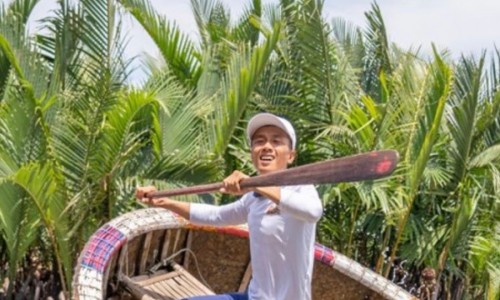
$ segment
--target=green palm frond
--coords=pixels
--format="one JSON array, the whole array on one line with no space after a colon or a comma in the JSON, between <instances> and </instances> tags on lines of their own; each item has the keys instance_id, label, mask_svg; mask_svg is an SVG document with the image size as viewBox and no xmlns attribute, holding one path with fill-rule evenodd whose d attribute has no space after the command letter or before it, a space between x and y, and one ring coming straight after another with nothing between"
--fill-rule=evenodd
<instances>
[{"instance_id":1,"label":"green palm frond","mask_svg":"<svg viewBox=\"0 0 500 300\"><path fill-rule=\"evenodd\" d=\"M478 154L470 160L470 167L481 167L485 166L489 164L497 163L497 165L500 161L500 144L496 145L494 145L490 147L489 147L480 153Z\"/></svg>"},{"instance_id":2,"label":"green palm frond","mask_svg":"<svg viewBox=\"0 0 500 300\"><path fill-rule=\"evenodd\" d=\"M8 14L12 17L16 17L20 24L27 24L29 18L32 12L35 7L40 1L41 0L14 0L9 3L8 10Z\"/></svg>"},{"instance_id":3,"label":"green palm frond","mask_svg":"<svg viewBox=\"0 0 500 300\"><path fill-rule=\"evenodd\" d=\"M80 37L84 43L85 47L85 52L96 66L101 65L108 67L110 66L111 54L111 44L114 36L115 20L115 10L116 8L111 0L99 1L82 0L80 3L83 14L83 18L81 25L83 26Z\"/></svg>"},{"instance_id":4,"label":"green palm frond","mask_svg":"<svg viewBox=\"0 0 500 300\"><path fill-rule=\"evenodd\" d=\"M163 76L155 78L156 83L151 82L145 87L155 99L156 108L151 137L154 158L145 173L145 178L159 180L163 179L174 184L206 182L211 179L220 178L222 162L213 156L213 150L206 146L206 138L204 134L205 119L208 114L212 112L213 107L206 104L213 101L202 94L194 95L176 82L176 78L167 73Z\"/></svg>"},{"instance_id":5,"label":"green palm frond","mask_svg":"<svg viewBox=\"0 0 500 300\"><path fill-rule=\"evenodd\" d=\"M494 94L493 98L489 99L482 99L479 109L474 138L473 139L473 145L477 144L480 145L484 143L485 145L490 146L498 142L500 135L499 133L500 129L500 90Z\"/></svg>"},{"instance_id":6,"label":"green palm frond","mask_svg":"<svg viewBox=\"0 0 500 300\"><path fill-rule=\"evenodd\" d=\"M369 27L365 30L364 37L364 43L366 51L364 59L363 75L361 83L364 91L378 101L380 101L379 87L379 77L382 72L389 75L392 74L393 68L389 52L389 43L387 35L387 32L381 11L377 3L372 3L371 7L371 11L365 13Z\"/></svg>"},{"instance_id":7,"label":"green palm frond","mask_svg":"<svg viewBox=\"0 0 500 300\"><path fill-rule=\"evenodd\" d=\"M22 92L11 88L11 90L0 108L0 117L2 120L0 123L0 139L5 147L2 152L6 154L4 161L8 164L10 169L16 169L25 162L37 159L43 156L46 143L44 136L43 130L40 125L38 117L40 117L39 112L40 108L36 100Z\"/></svg>"},{"instance_id":8,"label":"green palm frond","mask_svg":"<svg viewBox=\"0 0 500 300\"><path fill-rule=\"evenodd\" d=\"M14 278L16 273L16 266L20 265L24 256L27 252L29 247L32 246L35 240L39 235L40 218L34 206L30 204L25 193L8 179L11 177L0 177L0 190L2 197L0 204L0 233L6 244L6 248L5 253L9 259L9 265L14 267L10 268L7 275L11 278Z\"/></svg>"},{"instance_id":9,"label":"green palm frond","mask_svg":"<svg viewBox=\"0 0 500 300\"><path fill-rule=\"evenodd\" d=\"M405 241L401 244L400 255L408 259L408 263L413 264L429 266L436 265L439 258L439 251L436 250L443 246L442 245L447 232L448 226L442 224L436 225L435 218L430 218L421 215L417 215L410 217L407 227L408 232L405 236Z\"/></svg>"},{"instance_id":10,"label":"green palm frond","mask_svg":"<svg viewBox=\"0 0 500 300\"><path fill-rule=\"evenodd\" d=\"M476 116L478 104L480 100L481 80L484 59L481 59L478 65L472 60L462 58L461 62L456 71L456 90L450 102L450 113L447 114L448 125L453 141L453 147L450 148L450 153L454 161L454 174L455 182L460 182L465 175L468 167L469 158L473 149L472 143L477 116Z\"/></svg>"},{"instance_id":11,"label":"green palm frond","mask_svg":"<svg viewBox=\"0 0 500 300\"><path fill-rule=\"evenodd\" d=\"M76 15L80 16L73 21L77 22L77 34L82 53L85 53L80 58L79 72L85 72L86 83L92 86L97 83L106 91L115 89L126 80L128 62L123 59L123 54L126 44L126 39L122 38L121 27L121 20L119 17L116 4L114 0L99 1L85 0L81 0L79 4ZM104 95L99 95L103 102L107 99Z\"/></svg>"},{"instance_id":12,"label":"green palm frond","mask_svg":"<svg viewBox=\"0 0 500 300\"><path fill-rule=\"evenodd\" d=\"M230 25L230 16L228 8L221 2L217 0L191 0L191 3L196 22L201 36L202 46L204 48L210 45L220 43L229 36L231 30Z\"/></svg>"},{"instance_id":13,"label":"green palm frond","mask_svg":"<svg viewBox=\"0 0 500 300\"><path fill-rule=\"evenodd\" d=\"M384 214L389 215L395 211L402 209L402 204L397 197L394 197L390 194L391 190L390 186L390 182L386 180L381 180L380 182L372 183L373 182L360 183L355 185L358 195L360 202L365 206L367 210L372 210L376 209L382 211Z\"/></svg>"},{"instance_id":14,"label":"green palm frond","mask_svg":"<svg viewBox=\"0 0 500 300\"><path fill-rule=\"evenodd\" d=\"M449 243L450 255L454 255L457 249L460 249L461 244L462 245L466 243L460 243L469 236L466 231L470 230L473 223L471 221L476 213L478 203L481 197L481 192L477 191L477 192L471 195L463 195L460 200L460 204L458 206L454 217L454 221L450 229L450 236L448 242Z\"/></svg>"},{"instance_id":15,"label":"green palm frond","mask_svg":"<svg viewBox=\"0 0 500 300\"><path fill-rule=\"evenodd\" d=\"M91 136L88 130L90 129L69 114L63 114L59 119L59 126L54 126L52 141L55 150L55 157L61 166L61 170L70 191L75 193L84 187L89 180L88 169L89 145L91 145Z\"/></svg>"},{"instance_id":16,"label":"green palm frond","mask_svg":"<svg viewBox=\"0 0 500 300\"><path fill-rule=\"evenodd\" d=\"M2 101L2 99L4 95L4 92L8 83L8 79L10 74L10 70L11 66L7 58L4 56L3 52L0 52L0 104Z\"/></svg>"},{"instance_id":17,"label":"green palm frond","mask_svg":"<svg viewBox=\"0 0 500 300\"><path fill-rule=\"evenodd\" d=\"M498 141L500 136L500 53L499 49L495 49L495 54L491 60L491 64L485 79L486 93L485 99L482 99L481 104L480 114L478 117L476 135L473 144L480 143L483 137L487 145L492 145Z\"/></svg>"},{"instance_id":18,"label":"green palm frond","mask_svg":"<svg viewBox=\"0 0 500 300\"><path fill-rule=\"evenodd\" d=\"M278 112L289 117L293 120L300 120L297 124L297 130L301 139L300 145L308 145L316 148L316 153L312 148L307 151L307 157L299 156L299 159L311 160L324 159L333 155L341 155L333 150L325 152L320 144L334 148L335 141L329 133L337 128L346 128L348 123L344 118L350 105L358 100L361 94L361 90L357 82L357 75L350 62L348 55L332 36L332 29L322 16L322 2L306 0L285 6L282 4L282 13L285 17L282 21L285 25L283 32L284 36L278 45L277 52L277 60L269 69L270 75L266 81L261 84L264 91L258 91L263 98L261 102L268 103L267 106L258 105L264 109Z\"/></svg>"},{"instance_id":19,"label":"green palm frond","mask_svg":"<svg viewBox=\"0 0 500 300\"><path fill-rule=\"evenodd\" d=\"M428 90L424 93L422 112L420 116L417 112L416 116L419 118L415 124L415 130L416 134L410 142L411 148L408 159L410 159L414 167L409 177L411 190L416 191L418 188L419 182L439 133L440 126L446 102L447 102L451 88L452 77L450 69L440 57L435 50L435 61L430 70L431 72L429 75L431 80L429 83Z\"/></svg>"},{"instance_id":20,"label":"green palm frond","mask_svg":"<svg viewBox=\"0 0 500 300\"><path fill-rule=\"evenodd\" d=\"M207 24L209 22L211 13L216 5L216 0L209 0L205 1L195 0L191 0L191 4L196 24L197 24L198 30L200 34L202 42L202 45L206 46L210 44L210 38L206 23Z\"/></svg>"},{"instance_id":21,"label":"green palm frond","mask_svg":"<svg viewBox=\"0 0 500 300\"><path fill-rule=\"evenodd\" d=\"M113 177L119 175L128 164L134 162L134 158L140 149L146 141L146 135L154 119L153 110L154 98L146 94L136 93L132 92L125 97L115 105L112 109L107 112L105 122L98 140L95 147L95 151L91 158L91 165L93 166L92 177L96 179L98 178ZM145 111L143 116L142 111Z\"/></svg>"},{"instance_id":22,"label":"green palm frond","mask_svg":"<svg viewBox=\"0 0 500 300\"><path fill-rule=\"evenodd\" d=\"M379 113L376 111L372 111L366 114L361 106L354 104L349 108L349 114L346 118L355 135L359 137L359 141L363 143L362 149L367 150L371 149L376 135L373 124L377 120ZM371 97L364 97L363 101L368 107L372 106L369 104L374 102Z\"/></svg>"},{"instance_id":23,"label":"green palm frond","mask_svg":"<svg viewBox=\"0 0 500 300\"><path fill-rule=\"evenodd\" d=\"M334 18L332 21L332 33L333 37L347 57L350 64L354 70L359 73L363 67L363 59L365 52L363 37L361 29L355 25L342 18Z\"/></svg>"},{"instance_id":24,"label":"green palm frond","mask_svg":"<svg viewBox=\"0 0 500 300\"><path fill-rule=\"evenodd\" d=\"M9 62L15 75L15 79L12 83L19 86L21 88L31 97L41 97L46 89L46 84L45 80L40 80L47 78L47 71L44 67L43 63L37 54L31 51L28 41L23 38L18 38L23 36L23 32L15 30L16 26L2 22L0 22L0 48L2 51L4 56Z\"/></svg>"},{"instance_id":25,"label":"green palm frond","mask_svg":"<svg viewBox=\"0 0 500 300\"><path fill-rule=\"evenodd\" d=\"M498 195L500 192L500 168L498 167L492 166L491 169L492 181L491 179L493 191L493 195Z\"/></svg>"},{"instance_id":26,"label":"green palm frond","mask_svg":"<svg viewBox=\"0 0 500 300\"><path fill-rule=\"evenodd\" d=\"M271 34L267 36L263 44L250 49L246 46L234 54L230 61L227 72L224 77L219 95L221 99L216 102L213 119L209 131L209 142L217 156L224 154L236 129L238 124L242 118L246 107L263 73L280 35L280 23L275 23Z\"/></svg>"},{"instance_id":27,"label":"green palm frond","mask_svg":"<svg viewBox=\"0 0 500 300\"><path fill-rule=\"evenodd\" d=\"M253 26L250 17L260 18L262 15L262 0L252 0L250 5L245 8L237 23L232 31L232 36L235 41L249 42L252 46L257 44L260 34L259 29Z\"/></svg>"},{"instance_id":28,"label":"green palm frond","mask_svg":"<svg viewBox=\"0 0 500 300\"><path fill-rule=\"evenodd\" d=\"M11 133L17 129L12 127L7 121L6 118L7 111L5 110L5 106L0 106L0 177L8 176L12 174L17 170L19 165L23 159L18 155L17 150L19 149L19 145L20 139Z\"/></svg>"},{"instance_id":29,"label":"green palm frond","mask_svg":"<svg viewBox=\"0 0 500 300\"><path fill-rule=\"evenodd\" d=\"M201 74L200 61L200 55L196 49L194 44L190 40L188 35L181 32L176 24L167 20L164 16L160 16L154 9L148 0L121 0L122 5L128 10L147 32L158 48L163 59L166 63L170 72L182 83L189 88L195 87Z\"/></svg>"},{"instance_id":30,"label":"green palm frond","mask_svg":"<svg viewBox=\"0 0 500 300\"><path fill-rule=\"evenodd\" d=\"M200 140L201 136L198 130L204 124L202 120L213 109L207 104L212 100L199 94L195 95L177 82L175 76L170 76L171 72L167 72L163 76L155 78L157 82L156 84L152 82L145 87L153 95L158 106L158 121L154 123L156 130L153 136L153 143L156 155L160 157L169 156L176 152L176 157L181 161L191 161L205 151L201 149L196 150L193 148L200 148Z\"/></svg>"},{"instance_id":31,"label":"green palm frond","mask_svg":"<svg viewBox=\"0 0 500 300\"><path fill-rule=\"evenodd\" d=\"M64 214L65 202L58 190L57 176L50 164L46 164L42 165L34 163L21 167L15 175L6 180L21 189L26 195L27 204L33 207L37 214L37 219L44 225L44 229L48 235L50 244L54 252L64 291L68 291L69 283L71 279L72 271L72 257L69 250L68 237L68 215Z\"/></svg>"},{"instance_id":32,"label":"green palm frond","mask_svg":"<svg viewBox=\"0 0 500 300\"><path fill-rule=\"evenodd\" d=\"M495 94L500 90L500 49L496 47L492 53L491 57L490 64L486 78L487 99L491 99L495 98Z\"/></svg>"},{"instance_id":33,"label":"green palm frond","mask_svg":"<svg viewBox=\"0 0 500 300\"><path fill-rule=\"evenodd\" d=\"M487 290L486 296L488 300L497 299L500 295L500 263L497 259L496 263L488 263L489 268L487 270L489 278L487 286L484 290Z\"/></svg>"},{"instance_id":34,"label":"green palm frond","mask_svg":"<svg viewBox=\"0 0 500 300\"><path fill-rule=\"evenodd\" d=\"M422 175L424 181L426 186L432 189L445 188L448 184L452 178L452 174L451 170L449 170L443 167L443 162L438 159L431 158L428 163Z\"/></svg>"},{"instance_id":35,"label":"green palm frond","mask_svg":"<svg viewBox=\"0 0 500 300\"><path fill-rule=\"evenodd\" d=\"M302 9L298 12L297 20L294 25L296 28L296 36L291 36L294 40L290 43L297 44L299 52L297 57L302 77L297 79L297 83L301 92L298 96L305 99L315 98L318 106L323 109L316 109L315 114L311 111L302 111L305 115L313 117L327 124L337 123L338 119L334 115L334 110L341 105L340 96L334 91L338 88L336 80L334 66L337 65L337 58L333 44L329 37L331 29L324 21L321 15L322 9L322 5L316 1L304 1Z\"/></svg>"},{"instance_id":36,"label":"green palm frond","mask_svg":"<svg viewBox=\"0 0 500 300\"><path fill-rule=\"evenodd\" d=\"M204 48L202 55L202 63L201 67L203 71L198 82L196 89L197 96L202 97L212 97L218 93L221 87L223 74L227 67L223 60L228 58L222 58L220 54L224 52L224 45L211 45ZM211 106L207 105L209 107L213 109Z\"/></svg>"},{"instance_id":37,"label":"green palm frond","mask_svg":"<svg viewBox=\"0 0 500 300\"><path fill-rule=\"evenodd\" d=\"M418 97L411 100L418 102L414 105L417 109L413 110L413 120L407 120L408 129L402 127L403 131L399 132L405 137L402 141L401 146L406 146L401 151L403 158L400 164L404 169L403 175L405 179L404 192L399 194L400 200L405 202L404 208L400 212L400 216L396 228L396 239L392 246L390 258L390 262L394 261L396 254L401 242L406 239L405 234L408 222L411 218L412 210L423 179L423 173L428 163L433 150L441 128L441 123L444 112L445 105L448 99L452 84L451 70L434 48L434 62L428 68L428 72L425 79L422 83L421 91ZM388 275L390 267L386 267L384 274Z\"/></svg>"},{"instance_id":38,"label":"green palm frond","mask_svg":"<svg viewBox=\"0 0 500 300\"><path fill-rule=\"evenodd\" d=\"M52 70L50 79L51 89L61 88L62 90L75 87L81 79L78 70L81 66L79 59L81 55L81 49L79 46L78 29L77 24L81 23L81 12L76 9L70 4L69 0L58 1L59 9L55 10L55 15L47 17L41 20L43 26L43 30L36 34L36 44L37 48L47 63L48 68Z\"/></svg>"},{"instance_id":39,"label":"green palm frond","mask_svg":"<svg viewBox=\"0 0 500 300\"><path fill-rule=\"evenodd\" d=\"M500 291L500 247L498 246L500 242L498 223L493 231L489 228L483 233L490 233L487 235L476 235L470 244L469 263L471 267L471 273L477 274L481 278L478 283L482 282L485 285L483 289L488 297L487 299L495 299L491 296L499 295Z\"/></svg>"},{"instance_id":40,"label":"green palm frond","mask_svg":"<svg viewBox=\"0 0 500 300\"><path fill-rule=\"evenodd\" d=\"M150 180L155 179L156 181L163 180L163 185L167 184L168 188L197 184L206 183L211 181L216 182L222 178L224 169L220 166L223 166L221 160L208 158L206 157L192 158L189 160L181 161L177 159L176 154L181 152L175 152L150 165L148 171L144 174L143 178Z\"/></svg>"},{"instance_id":41,"label":"green palm frond","mask_svg":"<svg viewBox=\"0 0 500 300\"><path fill-rule=\"evenodd\" d=\"M380 87L380 103L375 99L363 97L363 102L366 110L375 121L373 127L377 129L377 134L375 138L372 142L372 147L379 148L407 149L410 138L409 138L416 129L415 113L421 111L426 100L422 100L423 94L427 88L426 84L429 76L429 65L422 62L409 55L402 57L397 63L391 77L382 72L379 79ZM403 156L405 151L400 151Z\"/></svg>"}]
</instances>

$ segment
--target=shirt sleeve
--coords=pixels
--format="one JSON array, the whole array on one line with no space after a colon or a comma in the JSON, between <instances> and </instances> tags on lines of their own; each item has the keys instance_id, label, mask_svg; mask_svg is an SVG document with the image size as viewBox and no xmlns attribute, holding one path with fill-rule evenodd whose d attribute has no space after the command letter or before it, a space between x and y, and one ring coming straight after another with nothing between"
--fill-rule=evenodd
<instances>
[{"instance_id":1,"label":"shirt sleeve","mask_svg":"<svg viewBox=\"0 0 500 300\"><path fill-rule=\"evenodd\" d=\"M310 185L294 187L281 187L281 197L279 206L282 211L290 214L296 218L308 222L317 222L321 218L323 211L321 200L314 186Z\"/></svg>"},{"instance_id":2,"label":"shirt sleeve","mask_svg":"<svg viewBox=\"0 0 500 300\"><path fill-rule=\"evenodd\" d=\"M242 224L247 222L248 209L246 204L247 200L245 195L242 198L235 202L221 206L193 203L190 206L190 222L201 225L206 225L221 226Z\"/></svg>"}]
</instances>

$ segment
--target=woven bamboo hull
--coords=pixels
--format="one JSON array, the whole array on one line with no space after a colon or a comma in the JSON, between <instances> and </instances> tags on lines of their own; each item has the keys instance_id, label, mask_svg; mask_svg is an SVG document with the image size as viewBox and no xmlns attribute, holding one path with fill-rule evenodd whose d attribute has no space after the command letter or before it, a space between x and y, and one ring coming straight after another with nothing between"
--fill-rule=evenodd
<instances>
[{"instance_id":1,"label":"woven bamboo hull","mask_svg":"<svg viewBox=\"0 0 500 300\"><path fill-rule=\"evenodd\" d=\"M248 242L248 233L245 227L227 227L221 228L193 226L183 219L165 210L156 208L149 208L122 215L102 227L91 237L80 255L75 271L73 282L73 299L90 299L127 298L121 284L123 276L146 282L148 277L159 277L162 271L157 272L154 276L149 275L153 266L181 251L178 255L172 258L175 263L201 282L215 293L232 292L243 290L247 287L251 272L249 267L250 257ZM352 260L317 243L315 251L315 262L313 278L313 300L325 299L417 299L404 290Z\"/></svg>"}]
</instances>

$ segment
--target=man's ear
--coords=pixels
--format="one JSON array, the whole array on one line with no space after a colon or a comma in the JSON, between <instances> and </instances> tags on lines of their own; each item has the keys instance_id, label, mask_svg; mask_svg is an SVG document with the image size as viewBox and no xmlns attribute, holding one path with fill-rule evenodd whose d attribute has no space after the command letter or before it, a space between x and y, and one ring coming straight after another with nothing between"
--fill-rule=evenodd
<instances>
[{"instance_id":1,"label":"man's ear","mask_svg":"<svg viewBox=\"0 0 500 300\"><path fill-rule=\"evenodd\" d=\"M296 156L296 151L294 150L290 150L288 157L287 163L289 164L293 163L294 160Z\"/></svg>"}]
</instances>

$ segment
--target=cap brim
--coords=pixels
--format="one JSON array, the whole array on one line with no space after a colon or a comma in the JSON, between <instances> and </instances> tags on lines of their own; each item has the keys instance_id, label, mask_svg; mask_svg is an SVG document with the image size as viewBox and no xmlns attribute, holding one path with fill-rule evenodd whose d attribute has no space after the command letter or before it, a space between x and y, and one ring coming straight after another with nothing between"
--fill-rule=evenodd
<instances>
[{"instance_id":1,"label":"cap brim","mask_svg":"<svg viewBox=\"0 0 500 300\"><path fill-rule=\"evenodd\" d=\"M290 139L292 143L292 148L295 149L295 133L293 128L291 124L287 121L273 114L269 113L260 113L251 118L247 126L247 137L250 142L253 136L258 129L265 126L274 126L279 128L283 130L287 134Z\"/></svg>"}]
</instances>

